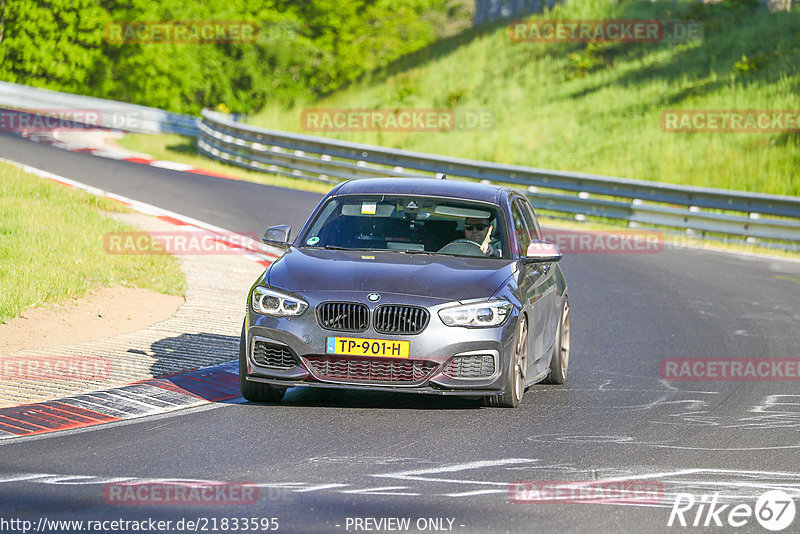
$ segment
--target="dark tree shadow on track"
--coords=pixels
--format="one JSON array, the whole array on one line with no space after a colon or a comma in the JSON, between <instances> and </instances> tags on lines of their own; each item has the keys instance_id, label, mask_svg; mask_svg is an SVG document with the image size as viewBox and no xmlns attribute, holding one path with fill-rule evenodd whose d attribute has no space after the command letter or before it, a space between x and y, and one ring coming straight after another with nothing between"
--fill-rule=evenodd
<instances>
[{"instance_id":1,"label":"dark tree shadow on track","mask_svg":"<svg viewBox=\"0 0 800 534\"><path fill-rule=\"evenodd\" d=\"M151 365L150 370L153 376L157 378L187 370L196 369L235 360L238 354L239 337L206 333L197 334L183 334L173 337L167 337L154 342L150 347L150 353L158 360ZM142 353L135 350L128 350L133 353Z\"/></svg>"}]
</instances>

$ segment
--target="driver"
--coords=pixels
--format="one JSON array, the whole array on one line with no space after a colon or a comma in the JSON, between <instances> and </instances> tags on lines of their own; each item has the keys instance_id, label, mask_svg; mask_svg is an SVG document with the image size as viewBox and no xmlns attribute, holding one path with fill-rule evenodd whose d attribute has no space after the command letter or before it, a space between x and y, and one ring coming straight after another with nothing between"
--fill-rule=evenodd
<instances>
[{"instance_id":1,"label":"driver","mask_svg":"<svg viewBox=\"0 0 800 534\"><path fill-rule=\"evenodd\" d=\"M483 253L488 256L500 257L500 253L496 246L496 242L492 242L492 234L493 226L489 224L488 219L474 218L469 217L465 219L464 232L466 239L479 245Z\"/></svg>"}]
</instances>

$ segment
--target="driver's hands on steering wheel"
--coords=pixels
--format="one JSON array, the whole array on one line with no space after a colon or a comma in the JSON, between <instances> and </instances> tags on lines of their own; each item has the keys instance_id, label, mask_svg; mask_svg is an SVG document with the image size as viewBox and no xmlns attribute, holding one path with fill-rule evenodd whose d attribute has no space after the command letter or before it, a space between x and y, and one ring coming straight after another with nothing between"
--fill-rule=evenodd
<instances>
[{"instance_id":1,"label":"driver's hands on steering wheel","mask_svg":"<svg viewBox=\"0 0 800 534\"><path fill-rule=\"evenodd\" d=\"M467 218L464 227L464 233L465 237L453 240L439 251L453 251L458 250L457 254L468 255L480 255L496 257L500 257L499 251L492 242L493 238L492 233L494 225L488 224L477 218ZM457 244L469 245L469 248L458 248Z\"/></svg>"},{"instance_id":2,"label":"driver's hands on steering wheel","mask_svg":"<svg viewBox=\"0 0 800 534\"><path fill-rule=\"evenodd\" d=\"M492 238L493 225L489 225L488 230L484 239L482 243L479 245L481 250L485 255L488 254L490 242Z\"/></svg>"},{"instance_id":3,"label":"driver's hands on steering wheel","mask_svg":"<svg viewBox=\"0 0 800 534\"><path fill-rule=\"evenodd\" d=\"M479 250L483 254L489 256L497 256L499 255L495 249L491 246L492 237L491 233L493 228L490 224L482 243L466 238L459 238L451 242L440 250L443 250L452 245L461 244L467 244Z\"/></svg>"}]
</instances>

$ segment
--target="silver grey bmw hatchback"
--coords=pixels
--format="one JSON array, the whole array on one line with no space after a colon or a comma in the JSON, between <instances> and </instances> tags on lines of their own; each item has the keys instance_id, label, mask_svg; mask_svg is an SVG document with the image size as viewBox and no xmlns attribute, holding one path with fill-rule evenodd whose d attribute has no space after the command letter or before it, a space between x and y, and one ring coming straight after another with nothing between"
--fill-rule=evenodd
<instances>
[{"instance_id":1,"label":"silver grey bmw hatchback","mask_svg":"<svg viewBox=\"0 0 800 534\"><path fill-rule=\"evenodd\" d=\"M288 225L271 227L264 234L263 242L285 249L285 253L269 266L250 289L240 343L239 370L242 396L254 402L279 402L288 387L299 386L396 391L483 397L489 406L517 407L527 387L541 381L563 384L569 365L570 320L566 281L558 263L562 255L556 245L542 241L542 231L528 199L513 188L435 179L380 178L351 181L338 185L325 196L292 242Z\"/></svg>"}]
</instances>

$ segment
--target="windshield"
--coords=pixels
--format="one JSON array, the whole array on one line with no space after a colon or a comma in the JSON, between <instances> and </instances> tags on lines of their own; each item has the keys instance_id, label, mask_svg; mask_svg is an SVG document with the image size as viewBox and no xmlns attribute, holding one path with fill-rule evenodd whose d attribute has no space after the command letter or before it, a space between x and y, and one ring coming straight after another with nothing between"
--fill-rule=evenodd
<instances>
[{"instance_id":1,"label":"windshield","mask_svg":"<svg viewBox=\"0 0 800 534\"><path fill-rule=\"evenodd\" d=\"M481 257L510 258L500 209L494 205L467 201L417 196L366 195L333 197L322 208L301 239L299 247L338 248L364 250L386 250L410 253L434 253Z\"/></svg>"}]
</instances>

